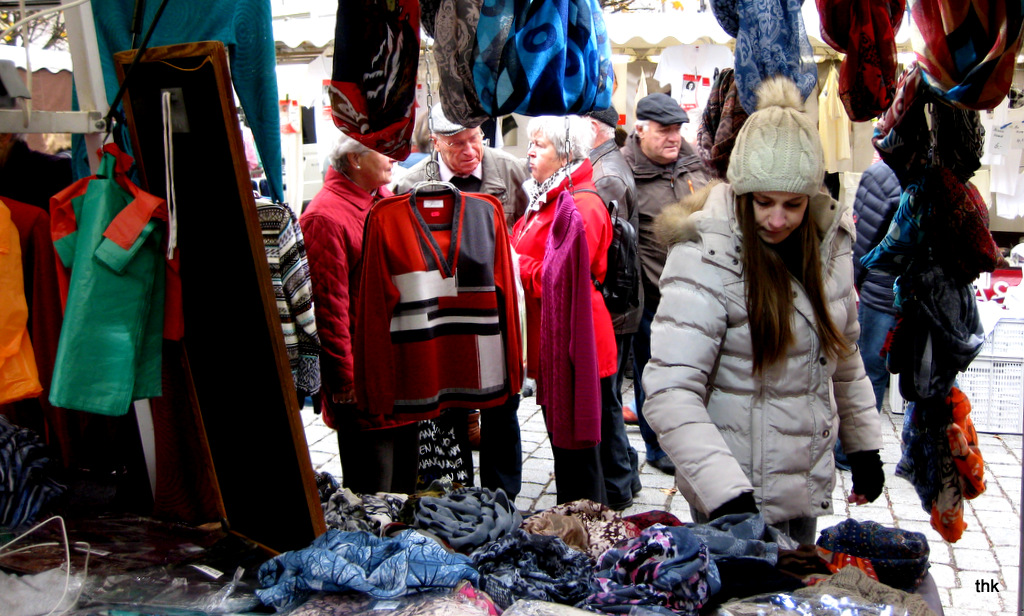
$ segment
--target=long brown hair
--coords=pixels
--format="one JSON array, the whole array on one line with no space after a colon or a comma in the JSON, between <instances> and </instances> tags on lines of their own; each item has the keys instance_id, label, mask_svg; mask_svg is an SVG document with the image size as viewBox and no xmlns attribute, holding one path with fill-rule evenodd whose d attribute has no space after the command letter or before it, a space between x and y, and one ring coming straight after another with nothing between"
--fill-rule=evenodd
<instances>
[{"instance_id":1,"label":"long brown hair","mask_svg":"<svg viewBox=\"0 0 1024 616\"><path fill-rule=\"evenodd\" d=\"M782 359L793 340L791 321L793 310L793 295L789 271L781 256L759 238L753 212L753 199L751 193L736 196L737 213L742 233L742 257L746 282L746 304L752 346L754 374L762 374L765 368ZM803 220L795 232L799 234L802 253L801 278L816 318L816 329L824 351L833 358L839 358L849 350L849 345L830 317L827 306L819 253L820 239L810 219L810 203Z\"/></svg>"}]
</instances>

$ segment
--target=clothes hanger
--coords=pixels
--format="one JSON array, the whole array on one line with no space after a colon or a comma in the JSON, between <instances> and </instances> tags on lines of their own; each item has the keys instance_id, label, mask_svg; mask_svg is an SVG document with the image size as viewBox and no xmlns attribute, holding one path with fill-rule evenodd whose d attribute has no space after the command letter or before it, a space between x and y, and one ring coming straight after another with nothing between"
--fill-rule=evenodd
<instances>
[{"instance_id":1,"label":"clothes hanger","mask_svg":"<svg viewBox=\"0 0 1024 616\"><path fill-rule=\"evenodd\" d=\"M450 194L458 198L461 192L450 182L442 181L440 177L440 167L438 161L438 152L436 147L431 147L429 158L425 166L426 175L424 180L416 183L410 190L411 202L416 204L419 195L427 194L434 197ZM433 135L433 119L428 111L432 109L432 89L430 65L429 60L426 60L427 115L428 131ZM429 57L430 46L428 43L427 52L424 57Z\"/></svg>"}]
</instances>

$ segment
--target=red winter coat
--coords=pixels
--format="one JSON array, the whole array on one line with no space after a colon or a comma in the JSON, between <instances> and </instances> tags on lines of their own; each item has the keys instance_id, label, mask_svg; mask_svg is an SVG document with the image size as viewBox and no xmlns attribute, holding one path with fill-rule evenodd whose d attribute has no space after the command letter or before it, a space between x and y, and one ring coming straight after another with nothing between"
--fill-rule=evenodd
<instances>
[{"instance_id":1,"label":"red winter coat","mask_svg":"<svg viewBox=\"0 0 1024 616\"><path fill-rule=\"evenodd\" d=\"M341 172L329 167L322 190L318 192L302 214L299 221L305 242L313 290L317 329L321 340L320 356L322 385L317 403L327 426L335 428L337 413L356 407L331 403L332 394L354 387L354 370L352 346L355 319L352 310L357 305L361 272L364 228L367 215L373 204L392 194L385 186L375 194L369 194ZM394 427L408 423L391 421L385 416L376 416L377 421L362 422L367 429Z\"/></svg>"},{"instance_id":2,"label":"red winter coat","mask_svg":"<svg viewBox=\"0 0 1024 616\"><path fill-rule=\"evenodd\" d=\"M513 248L519 256L520 272L525 294L527 314L527 367L529 377L536 378L538 372L540 329L541 268L546 243L553 219L558 195L568 187L568 179L548 192L538 210L530 210L514 225L512 237ZM597 280L603 282L607 267L607 252L612 240L611 220L602 200L595 191L590 160L584 160L571 174L575 203L583 219L591 262L590 271ZM617 348L611 318L600 292L591 285L591 296L599 375L602 378L615 374L617 367Z\"/></svg>"}]
</instances>

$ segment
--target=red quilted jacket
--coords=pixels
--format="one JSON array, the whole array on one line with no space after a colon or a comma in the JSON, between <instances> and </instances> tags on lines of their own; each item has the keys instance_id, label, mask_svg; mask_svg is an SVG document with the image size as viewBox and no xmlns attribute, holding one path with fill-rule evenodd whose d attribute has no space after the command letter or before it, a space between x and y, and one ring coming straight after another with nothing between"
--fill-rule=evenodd
<instances>
[{"instance_id":1,"label":"red quilted jacket","mask_svg":"<svg viewBox=\"0 0 1024 616\"><path fill-rule=\"evenodd\" d=\"M335 419L338 412L352 412L355 408L330 403L332 394L354 385L354 370L352 344L355 319L352 310L357 305L362 264L363 232L367 215L372 205L383 198L393 196L385 186L374 195L368 193L343 174L330 167L323 186L302 214L299 221L305 241L314 297L317 329L321 339L321 366L322 388L317 402L327 426L336 427ZM367 429L394 427L410 422L397 422L385 416L370 417L360 416L360 422Z\"/></svg>"}]
</instances>

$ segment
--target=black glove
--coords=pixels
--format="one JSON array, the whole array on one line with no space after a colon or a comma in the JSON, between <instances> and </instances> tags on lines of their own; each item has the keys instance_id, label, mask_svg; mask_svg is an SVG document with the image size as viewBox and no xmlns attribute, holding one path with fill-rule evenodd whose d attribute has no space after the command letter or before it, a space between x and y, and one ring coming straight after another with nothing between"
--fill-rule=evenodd
<instances>
[{"instance_id":1,"label":"black glove","mask_svg":"<svg viewBox=\"0 0 1024 616\"><path fill-rule=\"evenodd\" d=\"M709 519L713 520L724 515L740 513L759 513L752 492L743 492L738 496L725 503L713 511L709 515Z\"/></svg>"},{"instance_id":2,"label":"black glove","mask_svg":"<svg viewBox=\"0 0 1024 616\"><path fill-rule=\"evenodd\" d=\"M865 497L870 502L876 500L881 493L885 480L882 464L878 450L870 450L847 454L848 462L851 468L853 484L852 492Z\"/></svg>"}]
</instances>

